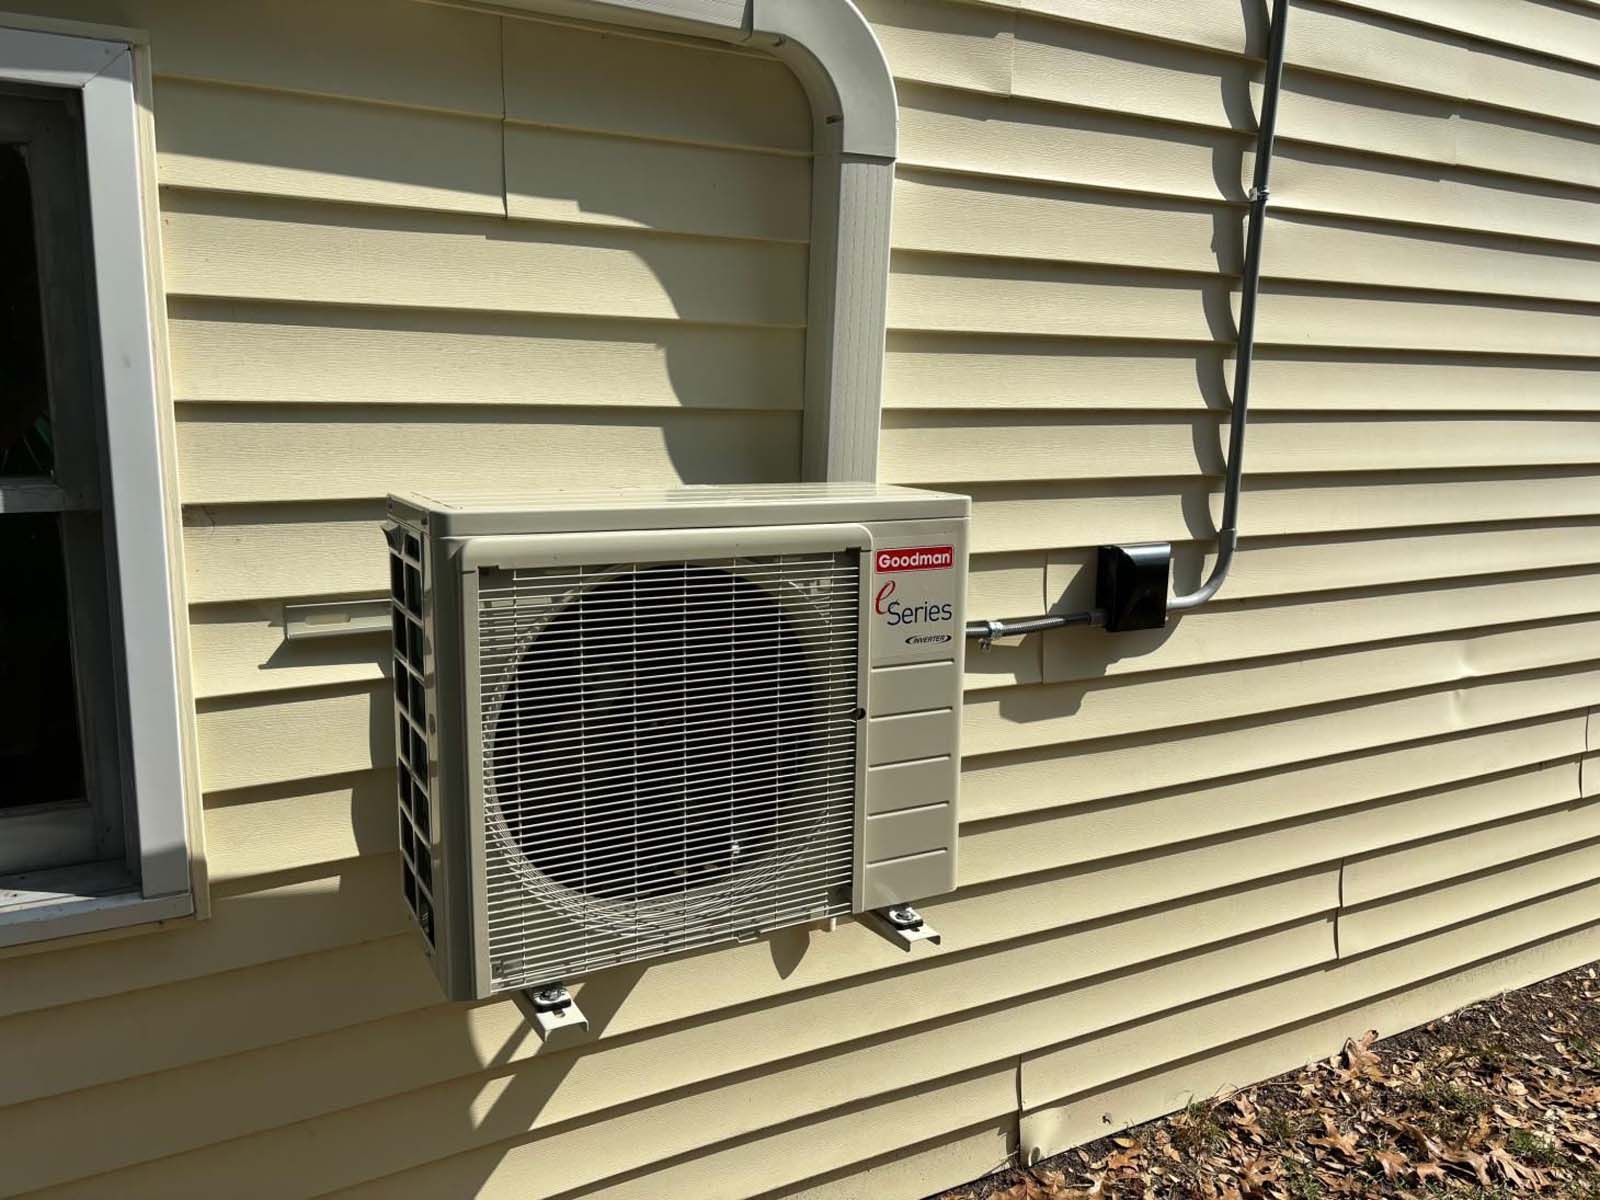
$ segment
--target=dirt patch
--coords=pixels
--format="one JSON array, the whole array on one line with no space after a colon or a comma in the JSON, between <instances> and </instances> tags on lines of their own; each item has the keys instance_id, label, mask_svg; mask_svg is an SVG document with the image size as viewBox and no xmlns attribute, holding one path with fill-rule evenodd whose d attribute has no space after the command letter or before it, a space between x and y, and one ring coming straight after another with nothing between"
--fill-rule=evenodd
<instances>
[{"instance_id":1,"label":"dirt patch","mask_svg":"<svg viewBox=\"0 0 1600 1200\"><path fill-rule=\"evenodd\" d=\"M1029 1169L1009 1169L929 1200L1332 1200L1337 1197L1464 1198L1503 1200L1524 1196L1600 1200L1600 971L1594 964L1473 1006L1387 1041L1355 1030L1340 1055L1229 1095L1194 1103L1185 1111L1054 1157Z\"/></svg>"}]
</instances>

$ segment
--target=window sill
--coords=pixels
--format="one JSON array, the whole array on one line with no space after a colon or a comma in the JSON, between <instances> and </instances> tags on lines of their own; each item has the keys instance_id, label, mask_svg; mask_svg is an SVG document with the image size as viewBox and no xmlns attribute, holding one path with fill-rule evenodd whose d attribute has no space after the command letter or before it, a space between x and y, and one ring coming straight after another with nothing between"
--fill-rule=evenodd
<instances>
[{"instance_id":1,"label":"window sill","mask_svg":"<svg viewBox=\"0 0 1600 1200\"><path fill-rule=\"evenodd\" d=\"M99 932L192 915L194 911L192 895L185 893L161 897L144 897L122 863L100 863L0 877L0 949L47 940Z\"/></svg>"}]
</instances>

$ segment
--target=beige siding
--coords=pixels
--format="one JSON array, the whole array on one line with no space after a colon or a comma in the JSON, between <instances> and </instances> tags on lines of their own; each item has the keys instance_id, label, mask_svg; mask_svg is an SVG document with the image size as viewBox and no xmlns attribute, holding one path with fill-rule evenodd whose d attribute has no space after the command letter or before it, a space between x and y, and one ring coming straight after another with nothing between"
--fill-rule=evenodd
<instances>
[{"instance_id":1,"label":"beige siding","mask_svg":"<svg viewBox=\"0 0 1600 1200\"><path fill-rule=\"evenodd\" d=\"M1047 1151L1333 1051L1351 1031L1390 1031L1600 955L1600 137L1600 9L1520 0L1296 0L1280 130L1240 556L1221 601L1151 634L1060 633L998 645L969 662L959 892L925 906L945 943L908 960L858 923L600 975L580 986L595 1037L581 1048L544 1053L510 1004L444 1005L404 922L395 862L384 639L283 643L282 604L382 591L381 498L388 489L489 474L537 483L780 480L798 470L806 287L810 110L782 66L752 54L403 0L217 5L200 0L33 0L38 9L150 29L206 835L215 901L212 920L0 963L0 1145L0 1191L59 1196L209 1196L918 1197L998 1165L1021 1144ZM973 616L1087 605L1100 541L1172 540L1180 585L1202 578L1219 508L1242 230L1265 29L1231 0L1141 5L1135 25L1121 0L862 0L894 68L902 105L881 467L885 479L956 487L974 497Z\"/></svg>"}]
</instances>

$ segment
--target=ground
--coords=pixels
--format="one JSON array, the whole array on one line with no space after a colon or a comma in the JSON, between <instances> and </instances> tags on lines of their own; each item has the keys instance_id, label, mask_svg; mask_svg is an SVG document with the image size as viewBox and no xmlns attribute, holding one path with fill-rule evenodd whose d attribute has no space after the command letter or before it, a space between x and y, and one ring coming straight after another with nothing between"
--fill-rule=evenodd
<instances>
[{"instance_id":1,"label":"ground","mask_svg":"<svg viewBox=\"0 0 1600 1200\"><path fill-rule=\"evenodd\" d=\"M1513 1200L1524 1197L1600 1200L1600 964L1594 964L1471 1007L1385 1041L1355 1029L1340 1055L1265 1083L1192 1105L1185 1111L1047 1160L1028 1170L1006 1170L929 1200L1335 1200L1342 1197L1390 1197L1417 1200Z\"/></svg>"}]
</instances>

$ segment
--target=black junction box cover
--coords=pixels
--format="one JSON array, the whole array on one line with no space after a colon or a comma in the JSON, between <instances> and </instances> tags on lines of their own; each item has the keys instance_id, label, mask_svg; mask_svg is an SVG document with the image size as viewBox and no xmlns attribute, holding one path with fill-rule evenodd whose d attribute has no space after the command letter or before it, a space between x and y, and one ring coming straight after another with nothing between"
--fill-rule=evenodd
<instances>
[{"instance_id":1,"label":"black junction box cover","mask_svg":"<svg viewBox=\"0 0 1600 1200\"><path fill-rule=\"evenodd\" d=\"M1096 585L1096 606L1105 613L1105 628L1109 633L1162 628L1166 622L1172 546L1166 542L1128 546L1101 546L1098 551Z\"/></svg>"}]
</instances>

